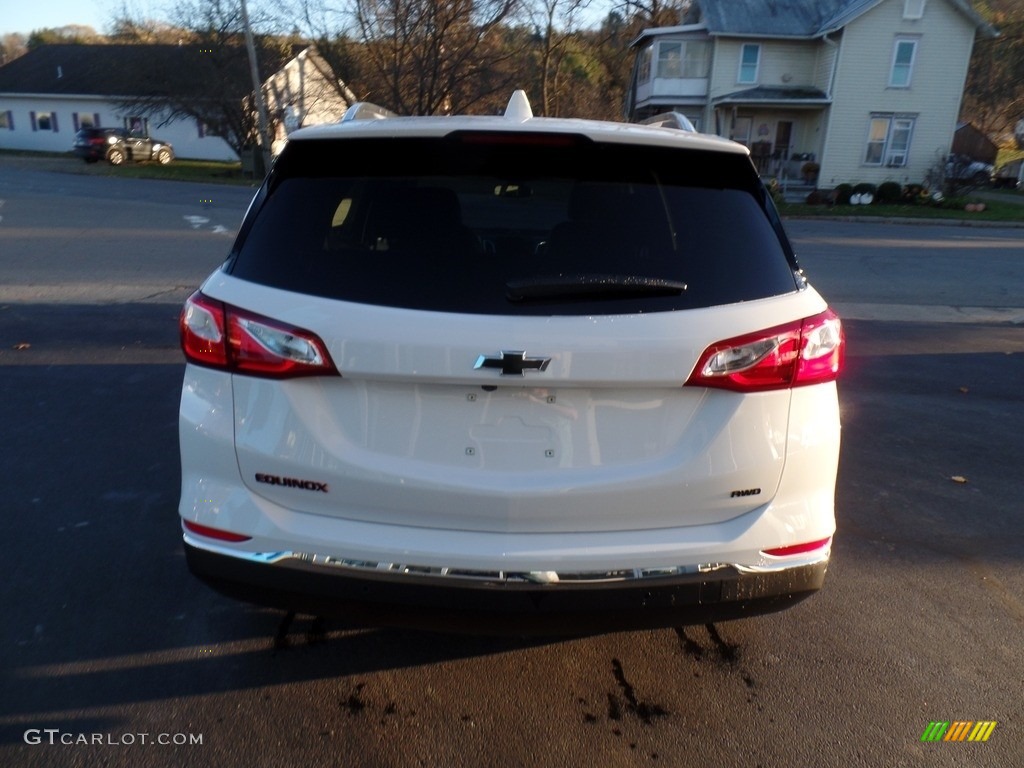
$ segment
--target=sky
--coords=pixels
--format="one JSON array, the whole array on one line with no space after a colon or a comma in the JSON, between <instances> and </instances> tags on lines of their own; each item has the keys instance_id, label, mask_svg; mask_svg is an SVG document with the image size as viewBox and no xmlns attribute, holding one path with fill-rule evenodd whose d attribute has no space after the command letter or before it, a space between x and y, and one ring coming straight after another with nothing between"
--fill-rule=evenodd
<instances>
[{"instance_id":1,"label":"sky","mask_svg":"<svg viewBox=\"0 0 1024 768\"><path fill-rule=\"evenodd\" d=\"M3 9L0 13L0 34L19 33L27 35L35 29L60 27L75 24L91 26L98 32L102 32L120 6L119 0L3 0Z\"/></svg>"},{"instance_id":2,"label":"sky","mask_svg":"<svg viewBox=\"0 0 1024 768\"><path fill-rule=\"evenodd\" d=\"M126 3L122 0L0 0L0 35L11 33L20 33L26 36L35 29L56 28L75 24L90 26L100 33L105 32L107 26L126 4L134 16L159 19L167 16L160 10L174 4L169 0L130 0ZM591 5L604 7L604 3L594 3ZM599 17L595 16L594 24L599 22ZM600 14L600 19L605 15L605 11Z\"/></svg>"}]
</instances>

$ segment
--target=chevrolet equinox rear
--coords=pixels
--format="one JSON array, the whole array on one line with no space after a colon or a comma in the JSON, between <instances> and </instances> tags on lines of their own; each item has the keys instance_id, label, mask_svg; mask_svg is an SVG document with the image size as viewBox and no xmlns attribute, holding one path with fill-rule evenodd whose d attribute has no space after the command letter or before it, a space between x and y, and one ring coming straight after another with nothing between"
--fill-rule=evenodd
<instances>
[{"instance_id":1,"label":"chevrolet equinox rear","mask_svg":"<svg viewBox=\"0 0 1024 768\"><path fill-rule=\"evenodd\" d=\"M253 201L229 256L183 307L180 332L187 361L180 410L182 491L180 509L188 566L197 577L230 596L292 611L344 615L357 622L505 632L587 632L700 623L762 614L790 606L820 589L829 559L840 432L836 385L845 346L840 321L802 275L769 196L742 145L672 128L533 117L521 91L500 117L394 117L360 104L338 124L295 132Z\"/></svg>"}]
</instances>

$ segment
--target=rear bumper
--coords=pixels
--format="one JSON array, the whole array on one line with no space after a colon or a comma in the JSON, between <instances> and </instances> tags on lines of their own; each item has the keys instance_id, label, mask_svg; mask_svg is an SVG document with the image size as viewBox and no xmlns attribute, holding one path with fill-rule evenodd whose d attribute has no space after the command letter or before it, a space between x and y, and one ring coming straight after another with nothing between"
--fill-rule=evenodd
<instances>
[{"instance_id":1,"label":"rear bumper","mask_svg":"<svg viewBox=\"0 0 1024 768\"><path fill-rule=\"evenodd\" d=\"M106 150L106 146L99 147L87 146L76 146L73 147L73 154L78 157L85 159L94 159L99 160L105 158Z\"/></svg>"},{"instance_id":2,"label":"rear bumper","mask_svg":"<svg viewBox=\"0 0 1024 768\"><path fill-rule=\"evenodd\" d=\"M411 569L394 570L380 564L341 562L322 557L287 553L251 554L200 541L186 534L184 545L188 565L193 574L220 593L255 604L304 613L339 616L360 625L411 627L443 631L497 634L579 634L688 625L743 618L783 610L810 596L822 586L828 562L827 552L812 560L755 572L733 564L657 570L631 574L580 574L559 578L551 574L454 573Z\"/></svg>"}]
</instances>

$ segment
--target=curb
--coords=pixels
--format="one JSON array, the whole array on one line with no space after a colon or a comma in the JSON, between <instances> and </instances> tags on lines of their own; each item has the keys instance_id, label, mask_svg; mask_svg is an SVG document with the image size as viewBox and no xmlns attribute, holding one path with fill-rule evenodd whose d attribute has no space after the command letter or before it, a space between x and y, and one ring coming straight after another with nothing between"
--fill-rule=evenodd
<instances>
[{"instance_id":1,"label":"curb","mask_svg":"<svg viewBox=\"0 0 1024 768\"><path fill-rule=\"evenodd\" d=\"M985 228L1001 228L1024 229L1024 221L1018 221L1002 222L998 221L940 218L933 218L869 216L838 215L834 216L824 215L819 216L794 214L781 216L784 221L794 220L809 221L827 221L853 223L877 223L911 225L924 226L928 225Z\"/></svg>"}]
</instances>

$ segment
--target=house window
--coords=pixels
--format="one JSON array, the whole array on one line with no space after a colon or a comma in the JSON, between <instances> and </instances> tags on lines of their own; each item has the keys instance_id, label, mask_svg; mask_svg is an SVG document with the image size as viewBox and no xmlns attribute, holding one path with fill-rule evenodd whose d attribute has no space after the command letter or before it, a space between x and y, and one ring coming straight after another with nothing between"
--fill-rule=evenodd
<instances>
[{"instance_id":1,"label":"house window","mask_svg":"<svg viewBox=\"0 0 1024 768\"><path fill-rule=\"evenodd\" d=\"M13 114L11 111L2 111L0 114L0 130L14 130Z\"/></svg>"},{"instance_id":2,"label":"house window","mask_svg":"<svg viewBox=\"0 0 1024 768\"><path fill-rule=\"evenodd\" d=\"M708 78L710 59L710 45L705 41L688 41L685 46L683 54L682 77L687 78Z\"/></svg>"},{"instance_id":3,"label":"house window","mask_svg":"<svg viewBox=\"0 0 1024 768\"><path fill-rule=\"evenodd\" d=\"M38 131L47 131L58 132L57 118L55 113L47 112L31 112L33 130Z\"/></svg>"},{"instance_id":4,"label":"house window","mask_svg":"<svg viewBox=\"0 0 1024 768\"><path fill-rule=\"evenodd\" d=\"M98 115L90 113L73 113L73 117L74 129L77 131L84 128L93 128L98 127Z\"/></svg>"},{"instance_id":5,"label":"house window","mask_svg":"<svg viewBox=\"0 0 1024 768\"><path fill-rule=\"evenodd\" d=\"M890 87L905 88L910 87L914 62L916 55L917 39L897 38L894 49L889 83Z\"/></svg>"},{"instance_id":6,"label":"house window","mask_svg":"<svg viewBox=\"0 0 1024 768\"><path fill-rule=\"evenodd\" d=\"M904 5L903 18L913 20L920 19L923 17L926 0L904 0Z\"/></svg>"},{"instance_id":7,"label":"house window","mask_svg":"<svg viewBox=\"0 0 1024 768\"><path fill-rule=\"evenodd\" d=\"M679 42L664 42L659 44L659 49L657 71L657 77L662 78L681 78L683 69L682 62L682 56L683 44Z\"/></svg>"},{"instance_id":8,"label":"house window","mask_svg":"<svg viewBox=\"0 0 1024 768\"><path fill-rule=\"evenodd\" d=\"M904 167L907 163L913 130L916 118L912 116L901 116L876 114L871 116L868 139L864 161L865 165L892 167Z\"/></svg>"},{"instance_id":9,"label":"house window","mask_svg":"<svg viewBox=\"0 0 1024 768\"><path fill-rule=\"evenodd\" d=\"M737 82L741 84L752 84L757 82L761 46L758 44L742 44L741 51L739 73Z\"/></svg>"},{"instance_id":10,"label":"house window","mask_svg":"<svg viewBox=\"0 0 1024 768\"><path fill-rule=\"evenodd\" d=\"M140 116L130 116L125 118L124 124L129 133L144 136L148 136L148 119Z\"/></svg>"},{"instance_id":11,"label":"house window","mask_svg":"<svg viewBox=\"0 0 1024 768\"><path fill-rule=\"evenodd\" d=\"M729 134L730 139L739 143L749 146L753 121L753 117L747 117L737 116L732 121Z\"/></svg>"},{"instance_id":12,"label":"house window","mask_svg":"<svg viewBox=\"0 0 1024 768\"><path fill-rule=\"evenodd\" d=\"M708 77L709 61L709 47L706 41L695 40L683 42L663 42L659 44L657 69L656 76L660 78L704 78Z\"/></svg>"},{"instance_id":13,"label":"house window","mask_svg":"<svg viewBox=\"0 0 1024 768\"><path fill-rule=\"evenodd\" d=\"M650 79L651 73L652 51L650 45L641 50L638 65L638 83L647 83Z\"/></svg>"}]
</instances>

